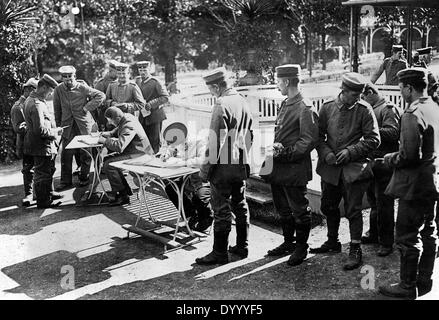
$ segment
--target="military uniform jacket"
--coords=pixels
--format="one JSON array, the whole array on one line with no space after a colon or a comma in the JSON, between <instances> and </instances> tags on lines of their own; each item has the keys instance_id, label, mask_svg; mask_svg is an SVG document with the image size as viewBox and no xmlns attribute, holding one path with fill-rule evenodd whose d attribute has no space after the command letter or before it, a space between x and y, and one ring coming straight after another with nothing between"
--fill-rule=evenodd
<instances>
[{"instance_id":1,"label":"military uniform jacket","mask_svg":"<svg viewBox=\"0 0 439 320\"><path fill-rule=\"evenodd\" d=\"M16 153L19 158L22 158L23 154L23 150L24 138L26 131L26 126L21 125L24 123L25 125L24 110L24 105L26 98L22 95L14 104L11 110L11 119L13 130L17 134L16 139Z\"/></svg>"},{"instance_id":2,"label":"military uniform jacket","mask_svg":"<svg viewBox=\"0 0 439 320\"><path fill-rule=\"evenodd\" d=\"M125 113L118 126L111 131L111 137L106 139L104 146L110 151L125 155L140 154L138 155L147 154L153 154L152 148L144 130L137 118L133 115Z\"/></svg>"},{"instance_id":3,"label":"military uniform jacket","mask_svg":"<svg viewBox=\"0 0 439 320\"><path fill-rule=\"evenodd\" d=\"M166 115L163 109L163 105L169 101L169 95L165 86L161 85L161 84L155 77L151 77L144 79L140 76L136 78L136 83L139 87L146 102L146 108L151 110L151 114L144 118L140 115L141 120L145 126L161 122L166 119Z\"/></svg>"},{"instance_id":4,"label":"military uniform jacket","mask_svg":"<svg viewBox=\"0 0 439 320\"><path fill-rule=\"evenodd\" d=\"M94 86L94 88L104 93L106 93L109 84L116 81L116 79L112 79L107 75L102 78L99 79Z\"/></svg>"},{"instance_id":5,"label":"military uniform jacket","mask_svg":"<svg viewBox=\"0 0 439 320\"><path fill-rule=\"evenodd\" d=\"M400 108L396 106L392 103L383 98L373 106L373 110L378 123L381 142L379 148L373 152L374 158L382 158L386 154L390 152L397 152L399 145L399 139L400 129L399 131L401 113Z\"/></svg>"},{"instance_id":6,"label":"military uniform jacket","mask_svg":"<svg viewBox=\"0 0 439 320\"><path fill-rule=\"evenodd\" d=\"M138 116L140 110L145 108L145 101L139 88L137 84L129 81L123 84L116 81L111 83L110 83L107 89L106 94L107 101L110 100L111 105L122 103L124 104L120 108L123 112L128 113L134 114Z\"/></svg>"},{"instance_id":7,"label":"military uniform jacket","mask_svg":"<svg viewBox=\"0 0 439 320\"><path fill-rule=\"evenodd\" d=\"M303 99L300 93L294 97L284 100L281 105L275 124L275 128L274 143L282 143L284 148L280 155L273 159L271 155L267 157L260 174L266 181L275 184L294 186L306 186L307 182L312 179L312 166L310 152L316 147L318 140L318 118L317 113L312 110L312 103Z\"/></svg>"},{"instance_id":8,"label":"military uniform jacket","mask_svg":"<svg viewBox=\"0 0 439 320\"><path fill-rule=\"evenodd\" d=\"M70 127L65 128L62 135L64 139L70 138L70 133L73 126L73 122L76 122L80 132L83 135L91 133L94 126L96 126L94 118L90 112L98 108L105 101L105 94L97 90L90 87L84 83L78 81L76 85L72 89L68 89L66 85L63 83L57 86L54 91L53 98L53 104L56 124L60 127L67 126ZM87 111L83 111L85 107Z\"/></svg>"},{"instance_id":9,"label":"military uniform jacket","mask_svg":"<svg viewBox=\"0 0 439 320\"><path fill-rule=\"evenodd\" d=\"M323 181L334 185L338 185L342 173L346 183L351 183L355 181L369 178L373 176L372 171L368 163L373 151L377 149L380 143L379 129L377 121L371 106L367 102L360 100L351 106L347 106L342 103L339 96L336 99L330 100L323 104L319 113L319 143L317 148L319 156L316 172L320 175ZM350 157L350 162L343 165L328 165L325 160L327 155L331 152L335 154L344 149L348 149Z\"/></svg>"},{"instance_id":10,"label":"military uniform jacket","mask_svg":"<svg viewBox=\"0 0 439 320\"><path fill-rule=\"evenodd\" d=\"M247 179L249 174L248 154L251 146L252 138L252 116L246 101L235 89L227 88L217 100L214 106L211 119L209 136L206 151L206 158L200 169L200 177L208 180L213 183L228 183L241 181Z\"/></svg>"},{"instance_id":11,"label":"military uniform jacket","mask_svg":"<svg viewBox=\"0 0 439 320\"><path fill-rule=\"evenodd\" d=\"M391 154L391 166L395 169L385 193L394 197L406 200L419 200L431 198L437 199L438 193L438 185L437 180L439 145L439 117L437 104L429 97L423 97L415 101L406 109L401 118L401 130L399 151Z\"/></svg>"},{"instance_id":12,"label":"military uniform jacket","mask_svg":"<svg viewBox=\"0 0 439 320\"><path fill-rule=\"evenodd\" d=\"M395 60L390 57L385 59L384 60L383 62L380 66L376 74L371 79L374 84L379 77L380 77L384 70L386 76L385 85L398 85L398 80L397 73L401 70L408 68L407 61L402 59Z\"/></svg>"},{"instance_id":13,"label":"military uniform jacket","mask_svg":"<svg viewBox=\"0 0 439 320\"><path fill-rule=\"evenodd\" d=\"M24 108L24 114L26 121L27 129L24 141L24 152L26 155L39 156L50 156L57 153L57 146L56 139L57 135L53 129L57 127L49 111L45 100L34 91L26 100Z\"/></svg>"}]
</instances>

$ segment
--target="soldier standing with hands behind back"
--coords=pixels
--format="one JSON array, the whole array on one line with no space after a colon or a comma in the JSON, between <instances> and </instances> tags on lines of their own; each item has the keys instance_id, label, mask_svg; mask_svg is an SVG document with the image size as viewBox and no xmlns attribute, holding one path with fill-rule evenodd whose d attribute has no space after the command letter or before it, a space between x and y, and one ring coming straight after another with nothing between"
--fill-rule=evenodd
<instances>
[{"instance_id":1,"label":"soldier standing with hands behind back","mask_svg":"<svg viewBox=\"0 0 439 320\"><path fill-rule=\"evenodd\" d=\"M279 256L288 253L293 253L287 263L292 266L301 264L307 256L308 250L307 243L311 227L311 213L308 200L305 196L307 191L307 182L312 179L312 167L310 154L318 142L318 116L312 109L312 102L304 99L299 89L300 77L301 70L300 65L289 64L276 67L278 87L281 93L288 98L281 103L275 125L275 131L274 142L277 147L272 156L267 158L264 169L270 171L260 175L267 181L270 182L275 208L281 219L284 240L282 244L268 252L267 256ZM267 166L267 162L272 162L272 166ZM296 233L296 245L294 241L294 233Z\"/></svg>"}]
</instances>

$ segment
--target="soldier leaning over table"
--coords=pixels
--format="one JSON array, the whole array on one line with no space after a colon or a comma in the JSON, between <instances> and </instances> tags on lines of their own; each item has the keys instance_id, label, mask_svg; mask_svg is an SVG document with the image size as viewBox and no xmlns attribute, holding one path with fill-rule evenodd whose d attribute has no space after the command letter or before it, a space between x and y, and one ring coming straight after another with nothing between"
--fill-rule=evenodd
<instances>
[{"instance_id":1,"label":"soldier leaning over table","mask_svg":"<svg viewBox=\"0 0 439 320\"><path fill-rule=\"evenodd\" d=\"M110 107L105 111L105 116L109 124L115 127L112 131L103 132L98 142L108 149L108 155L104 158L103 171L106 175L111 186L113 197L110 198L110 206L116 206L130 203L129 195L132 195L132 191L125 178L121 170L110 165L113 162L135 158L145 154L154 154L145 132L137 118L131 114L122 112L118 107Z\"/></svg>"},{"instance_id":2,"label":"soldier leaning over table","mask_svg":"<svg viewBox=\"0 0 439 320\"><path fill-rule=\"evenodd\" d=\"M313 253L341 252L341 244L338 238L338 234L340 222L340 212L339 207L342 197L344 200L345 217L349 220L350 246L348 261L344 266L344 270L352 270L359 267L362 261L361 239L363 230L362 203L363 197L373 175L368 158L378 147L380 143L379 129L377 121L371 106L360 98L367 81L360 74L351 72L343 75L341 92L335 99L327 101L322 105L319 115L319 131L320 141L317 148L319 156L316 172L321 176L322 193L321 202L321 211L327 217L328 239L321 247L309 250Z\"/></svg>"},{"instance_id":3,"label":"soldier leaning over table","mask_svg":"<svg viewBox=\"0 0 439 320\"><path fill-rule=\"evenodd\" d=\"M391 178L393 170L384 165L382 161L383 156L388 153L397 151L399 146L399 123L402 111L396 106L380 94L377 87L372 84L367 84L364 91L362 98L372 106L375 115L377 119L381 141L379 148L372 153L374 159L371 163L374 176L368 189L367 193L368 201L371 207L370 216L370 228L368 233L362 239L363 244L379 243L380 246L377 255L383 257L391 254L393 250L395 217L394 210L394 199L384 194L384 192Z\"/></svg>"},{"instance_id":4,"label":"soldier leaning over table","mask_svg":"<svg viewBox=\"0 0 439 320\"><path fill-rule=\"evenodd\" d=\"M19 159L22 159L22 168L24 192L25 196L22 200L22 206L30 206L33 201L33 191L32 187L33 179L33 157L23 153L23 149L24 139L27 127L24 116L24 105L25 101L29 96L37 87L38 80L31 78L23 85L23 95L15 103L11 109L11 121L14 132L17 134L16 139L16 154Z\"/></svg>"},{"instance_id":5,"label":"soldier leaning over table","mask_svg":"<svg viewBox=\"0 0 439 320\"><path fill-rule=\"evenodd\" d=\"M56 139L63 132L62 128L57 128L46 103L47 98L58 84L53 78L46 74L38 82L37 90L31 94L26 100L24 109L24 113L27 129L24 142L24 153L33 156L34 162L34 186L37 203L37 208L48 208L58 206L60 202L53 203L59 197L53 194L53 175L55 171L55 160L58 148Z\"/></svg>"},{"instance_id":6,"label":"soldier leaning over table","mask_svg":"<svg viewBox=\"0 0 439 320\"><path fill-rule=\"evenodd\" d=\"M101 106L105 99L105 94L88 86L84 81L76 80L76 69L72 66L64 66L59 69L63 83L59 84L54 91L53 100L53 104L56 124L61 127L68 126L63 132L62 140L63 148L61 156L61 179L57 191L62 191L68 188L72 187L72 161L76 150L70 150L65 148L72 140L76 135L86 135L98 130L97 125L90 112ZM81 171L79 175L79 182L80 186L84 186L88 185L91 160L90 156L82 149L80 152Z\"/></svg>"},{"instance_id":7,"label":"soldier leaning over table","mask_svg":"<svg viewBox=\"0 0 439 320\"><path fill-rule=\"evenodd\" d=\"M400 279L399 283L380 286L379 290L383 295L400 298L412 299L431 291L433 283L432 279L437 249L437 232L435 220L435 204L438 198L439 190L437 175L439 168L439 120L438 105L427 95L427 70L423 68L408 68L398 73L400 91L403 98L408 105L401 118L401 130L399 151L385 155L384 162L395 170L385 193L399 199L398 211L396 223L396 245L400 252Z\"/></svg>"},{"instance_id":8,"label":"soldier leaning over table","mask_svg":"<svg viewBox=\"0 0 439 320\"><path fill-rule=\"evenodd\" d=\"M267 256L279 256L288 253L292 253L286 264L294 266L301 264L307 256L308 250L308 240L311 227L311 213L308 200L305 196L307 192L307 184L312 178L312 167L310 154L317 144L318 140L318 117L310 101L303 98L299 88L301 69L299 65L290 64L276 67L278 87L282 94L287 96L280 106L275 124L274 149L272 157L268 157L260 174L262 178L271 183L271 187L275 208L281 219L284 241L280 246L268 251ZM266 174L262 174L262 170L267 171ZM273 166L266 166L271 162Z\"/></svg>"},{"instance_id":9,"label":"soldier leaning over table","mask_svg":"<svg viewBox=\"0 0 439 320\"><path fill-rule=\"evenodd\" d=\"M210 182L211 192L211 203L214 214L214 242L212 252L205 256L196 259L196 263L202 265L223 264L229 262L228 251L228 240L232 222L232 211L235 216L237 237L236 246L229 247L229 252L242 259L248 256L249 210L245 195L246 180L249 176L250 170L248 162L252 138L252 116L245 99L234 89L228 86L225 67L214 70L203 78L210 92L217 100L213 108L210 125L210 129L206 153L206 160L200 168L200 176L203 182Z\"/></svg>"}]
</instances>

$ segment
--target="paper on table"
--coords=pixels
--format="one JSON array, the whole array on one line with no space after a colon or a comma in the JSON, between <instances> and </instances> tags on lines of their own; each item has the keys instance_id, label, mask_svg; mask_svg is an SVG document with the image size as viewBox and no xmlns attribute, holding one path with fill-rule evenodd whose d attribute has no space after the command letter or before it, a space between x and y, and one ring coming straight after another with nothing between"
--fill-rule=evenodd
<instances>
[{"instance_id":1,"label":"paper on table","mask_svg":"<svg viewBox=\"0 0 439 320\"><path fill-rule=\"evenodd\" d=\"M98 143L99 137L100 136L96 136L96 137L89 135L91 136L87 136L77 140L79 141L77 142L81 142L90 145L96 145L100 143Z\"/></svg>"},{"instance_id":2,"label":"paper on table","mask_svg":"<svg viewBox=\"0 0 439 320\"><path fill-rule=\"evenodd\" d=\"M126 161L124 163L129 165L144 166L148 166L161 168L176 167L181 167L185 166L185 162L183 160L176 158L170 158L165 162L160 159L150 155L145 155L137 158Z\"/></svg>"}]
</instances>

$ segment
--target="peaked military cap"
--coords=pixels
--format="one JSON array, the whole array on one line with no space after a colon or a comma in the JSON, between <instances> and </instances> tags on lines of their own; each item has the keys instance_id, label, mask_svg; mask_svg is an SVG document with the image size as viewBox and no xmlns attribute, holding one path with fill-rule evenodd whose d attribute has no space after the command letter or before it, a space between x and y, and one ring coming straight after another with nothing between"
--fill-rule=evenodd
<instances>
[{"instance_id":1,"label":"peaked military cap","mask_svg":"<svg viewBox=\"0 0 439 320\"><path fill-rule=\"evenodd\" d=\"M203 78L207 85L218 83L225 80L226 74L226 69L223 67L215 69L204 76Z\"/></svg>"},{"instance_id":2,"label":"peaked military cap","mask_svg":"<svg viewBox=\"0 0 439 320\"><path fill-rule=\"evenodd\" d=\"M365 87L367 82L365 78L360 74L355 72L348 72L350 73L345 73L342 78L342 87L345 87L350 90L359 92L363 91Z\"/></svg>"},{"instance_id":3,"label":"peaked military cap","mask_svg":"<svg viewBox=\"0 0 439 320\"><path fill-rule=\"evenodd\" d=\"M45 84L54 89L55 88L59 85L58 84L56 80L47 74L44 74L42 78L38 81Z\"/></svg>"},{"instance_id":4,"label":"peaked military cap","mask_svg":"<svg viewBox=\"0 0 439 320\"><path fill-rule=\"evenodd\" d=\"M28 87L32 87L36 89L38 84L38 80L37 80L34 78L30 78L23 86L23 88Z\"/></svg>"},{"instance_id":5,"label":"peaked military cap","mask_svg":"<svg viewBox=\"0 0 439 320\"><path fill-rule=\"evenodd\" d=\"M392 52L400 52L404 50L402 49L404 49L402 45L392 45Z\"/></svg>"},{"instance_id":6,"label":"peaked military cap","mask_svg":"<svg viewBox=\"0 0 439 320\"><path fill-rule=\"evenodd\" d=\"M136 65L139 67L149 67L151 63L150 61L139 61L135 63L137 64Z\"/></svg>"},{"instance_id":7,"label":"peaked military cap","mask_svg":"<svg viewBox=\"0 0 439 320\"><path fill-rule=\"evenodd\" d=\"M113 69L116 69L118 64L120 64L115 60L109 60L108 62L108 66Z\"/></svg>"},{"instance_id":8,"label":"peaked military cap","mask_svg":"<svg viewBox=\"0 0 439 320\"><path fill-rule=\"evenodd\" d=\"M432 47L427 47L425 48L421 48L416 50L420 55L429 54L431 53Z\"/></svg>"},{"instance_id":9,"label":"peaked military cap","mask_svg":"<svg viewBox=\"0 0 439 320\"><path fill-rule=\"evenodd\" d=\"M301 69L300 65L296 64L287 64L276 67L277 78L299 78L301 73Z\"/></svg>"},{"instance_id":10,"label":"peaked military cap","mask_svg":"<svg viewBox=\"0 0 439 320\"><path fill-rule=\"evenodd\" d=\"M428 83L427 70L428 69L417 67L413 67L411 68L407 68L402 70L397 73L398 79L400 81L408 82L413 81L423 81L427 83Z\"/></svg>"},{"instance_id":11,"label":"peaked military cap","mask_svg":"<svg viewBox=\"0 0 439 320\"><path fill-rule=\"evenodd\" d=\"M64 66L63 66L59 68L59 73L64 74L72 74L76 73L76 69L72 66L68 65Z\"/></svg>"},{"instance_id":12,"label":"peaked military cap","mask_svg":"<svg viewBox=\"0 0 439 320\"><path fill-rule=\"evenodd\" d=\"M119 71L125 71L129 66L128 64L122 63L118 63L116 66L116 70Z\"/></svg>"}]
</instances>

